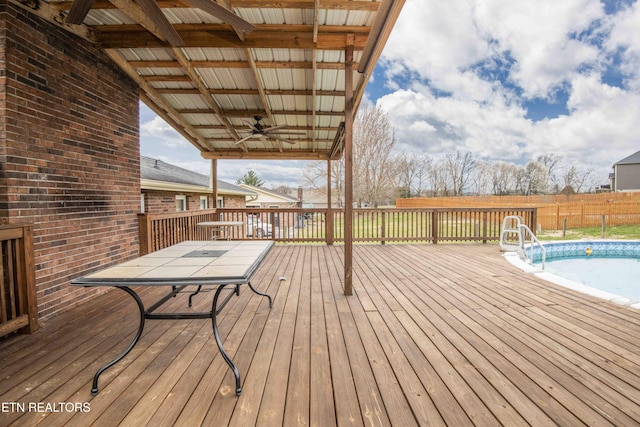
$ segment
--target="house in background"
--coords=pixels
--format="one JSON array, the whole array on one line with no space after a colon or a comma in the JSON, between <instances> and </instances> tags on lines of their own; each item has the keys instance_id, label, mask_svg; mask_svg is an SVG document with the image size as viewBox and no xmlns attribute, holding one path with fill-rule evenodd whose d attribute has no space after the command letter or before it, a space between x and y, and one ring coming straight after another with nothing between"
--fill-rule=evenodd
<instances>
[{"instance_id":1,"label":"house in background","mask_svg":"<svg viewBox=\"0 0 640 427\"><path fill-rule=\"evenodd\" d=\"M301 202L301 207L307 209L328 209L328 200L326 188L316 189L318 188L304 188L299 187L296 189L292 189L286 194L292 197L297 197ZM332 191L332 208L342 208L344 204L340 198L337 191Z\"/></svg>"},{"instance_id":2,"label":"house in background","mask_svg":"<svg viewBox=\"0 0 640 427\"><path fill-rule=\"evenodd\" d=\"M613 166L613 173L611 179L611 187L613 191L640 191L640 151L638 151L633 154L617 162Z\"/></svg>"},{"instance_id":3,"label":"house in background","mask_svg":"<svg viewBox=\"0 0 640 427\"><path fill-rule=\"evenodd\" d=\"M166 213L179 211L220 208L246 208L246 197L256 197L255 192L219 180L217 181L218 193L217 199L214 204L211 184L209 176L198 173L152 158L141 156L140 170L141 182L141 213Z\"/></svg>"},{"instance_id":4,"label":"house in background","mask_svg":"<svg viewBox=\"0 0 640 427\"><path fill-rule=\"evenodd\" d=\"M246 200L246 208L264 208L268 209L275 208L301 208L301 200L284 194L245 184L240 184L238 185L247 191L252 193L252 195L248 196Z\"/></svg>"}]
</instances>

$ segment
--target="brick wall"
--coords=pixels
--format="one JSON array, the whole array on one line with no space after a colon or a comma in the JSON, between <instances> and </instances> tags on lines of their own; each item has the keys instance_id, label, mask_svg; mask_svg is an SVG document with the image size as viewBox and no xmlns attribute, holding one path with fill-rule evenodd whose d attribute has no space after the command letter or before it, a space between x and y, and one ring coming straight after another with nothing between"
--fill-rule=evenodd
<instances>
[{"instance_id":1,"label":"brick wall","mask_svg":"<svg viewBox=\"0 0 640 427\"><path fill-rule=\"evenodd\" d=\"M246 200L245 196L224 195L223 198L224 208L234 209L238 209L245 208L246 206Z\"/></svg>"},{"instance_id":2,"label":"brick wall","mask_svg":"<svg viewBox=\"0 0 640 427\"><path fill-rule=\"evenodd\" d=\"M148 190L143 190L145 198L145 212L150 214L169 213L176 212L176 195L181 195L186 196L187 204L187 210L190 211L200 210L200 196L208 196L208 206L210 210L216 207L211 194L197 193L179 193L166 191ZM245 196L240 196L224 195L224 208L245 208Z\"/></svg>"},{"instance_id":3,"label":"brick wall","mask_svg":"<svg viewBox=\"0 0 640 427\"><path fill-rule=\"evenodd\" d=\"M70 280L94 270L136 256L138 252L137 214L140 204L138 106L138 87L107 56L94 49L92 45L4 0L0 0L0 189L0 221L4 223L31 222L34 226L34 240L38 310L41 318L46 318L102 290L70 287Z\"/></svg>"}]
</instances>

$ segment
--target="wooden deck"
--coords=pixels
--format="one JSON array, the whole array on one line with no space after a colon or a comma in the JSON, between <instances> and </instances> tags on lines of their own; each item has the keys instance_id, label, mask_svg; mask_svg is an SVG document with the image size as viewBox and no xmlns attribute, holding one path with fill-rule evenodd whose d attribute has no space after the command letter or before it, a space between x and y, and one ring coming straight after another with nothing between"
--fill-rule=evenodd
<instances>
[{"instance_id":1,"label":"wooden deck","mask_svg":"<svg viewBox=\"0 0 640 427\"><path fill-rule=\"evenodd\" d=\"M136 308L128 296L116 289L50 321L36 334L10 337L0 341L0 425L86 426L141 425L219 426L332 425L432 426L601 425L633 426L640 422L640 311L619 306L553 285L521 272L503 260L496 245L359 245L354 248L354 296L342 296L342 247L286 245L275 247L253 279L255 286L276 296L271 310L265 299L246 291L232 301L222 314L221 331L226 347L242 373L244 391L241 397L235 397L233 376L216 349L210 322L200 320L148 321L143 337L131 354L101 377L101 393L92 398L89 385L96 368L123 350L135 330ZM186 295L179 295L168 306L184 312ZM212 293L195 297L200 309L207 309ZM84 403L89 412L70 412L69 403ZM144 290L143 298L151 300L158 290Z\"/></svg>"}]
</instances>

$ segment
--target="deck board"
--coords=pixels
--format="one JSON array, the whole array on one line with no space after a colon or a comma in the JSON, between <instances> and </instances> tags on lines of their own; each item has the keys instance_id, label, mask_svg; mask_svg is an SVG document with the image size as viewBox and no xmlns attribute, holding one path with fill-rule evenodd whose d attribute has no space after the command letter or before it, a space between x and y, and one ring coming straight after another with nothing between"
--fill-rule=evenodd
<instances>
[{"instance_id":1,"label":"deck board","mask_svg":"<svg viewBox=\"0 0 640 427\"><path fill-rule=\"evenodd\" d=\"M342 246L276 245L253 277L252 284L275 297L272 309L264 298L244 290L220 314L220 332L227 350L240 369L244 393L236 398L234 377L217 351L209 321L193 320L166 322L147 320L141 341L125 359L101 376L98 396L89 395L94 370L124 349L134 333L137 313L134 304L124 292L111 291L51 319L34 335L15 335L0 340L0 402L89 402L89 413L47 413L10 411L0 414L0 426L170 425L327 425L431 425L639 425L640 416L640 312L554 285L520 271L505 261L496 245L358 245L354 246L353 296L342 295ZM163 311L185 311L187 294L181 294L163 307ZM195 296L194 310L210 310L212 292ZM150 302L159 295L159 289L142 289L143 299Z\"/></svg>"}]
</instances>

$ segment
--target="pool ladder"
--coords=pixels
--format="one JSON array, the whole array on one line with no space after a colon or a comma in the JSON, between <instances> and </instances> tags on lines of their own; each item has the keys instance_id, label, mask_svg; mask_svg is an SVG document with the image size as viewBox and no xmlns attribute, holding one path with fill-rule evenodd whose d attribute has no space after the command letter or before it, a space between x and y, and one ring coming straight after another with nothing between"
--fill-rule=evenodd
<instances>
[{"instance_id":1,"label":"pool ladder","mask_svg":"<svg viewBox=\"0 0 640 427\"><path fill-rule=\"evenodd\" d=\"M539 247L541 252L541 268L544 269L546 257L546 250L542 244L527 225L525 224L520 216L506 216L503 221L500 237L500 246L503 251L511 252L513 251L517 252L519 257L529 264L533 263L533 250L535 246Z\"/></svg>"}]
</instances>

